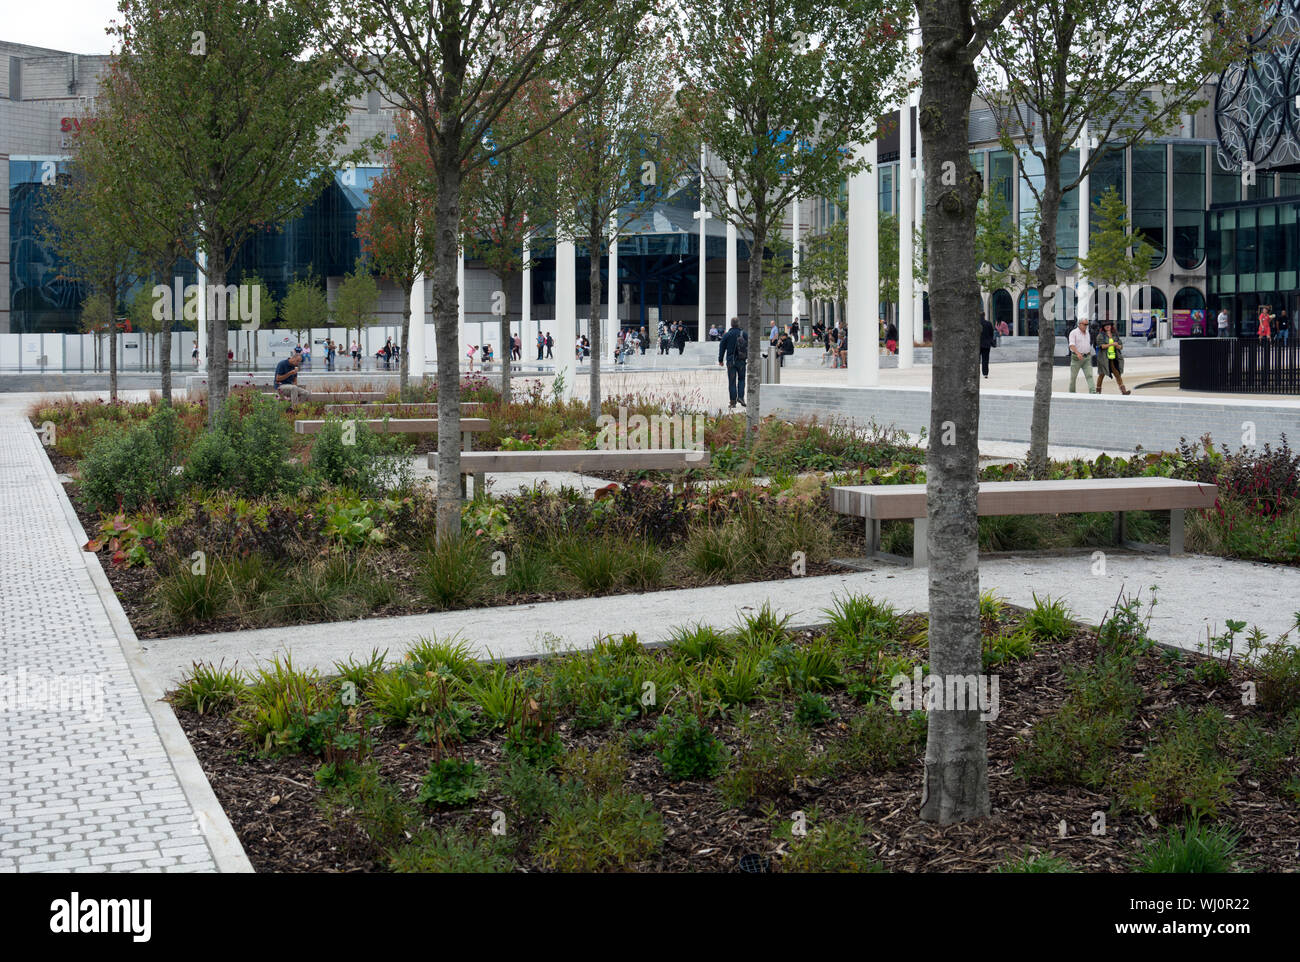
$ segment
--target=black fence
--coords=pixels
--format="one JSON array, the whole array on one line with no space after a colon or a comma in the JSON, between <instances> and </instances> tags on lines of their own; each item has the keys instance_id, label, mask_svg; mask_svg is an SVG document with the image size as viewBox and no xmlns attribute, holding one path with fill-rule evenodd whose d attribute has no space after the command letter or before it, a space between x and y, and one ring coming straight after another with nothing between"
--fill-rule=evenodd
<instances>
[{"instance_id":1,"label":"black fence","mask_svg":"<svg viewBox=\"0 0 1300 962\"><path fill-rule=\"evenodd\" d=\"M1180 342L1180 388L1186 390L1241 393L1300 394L1300 342L1293 340L1286 342L1236 338L1187 338Z\"/></svg>"}]
</instances>

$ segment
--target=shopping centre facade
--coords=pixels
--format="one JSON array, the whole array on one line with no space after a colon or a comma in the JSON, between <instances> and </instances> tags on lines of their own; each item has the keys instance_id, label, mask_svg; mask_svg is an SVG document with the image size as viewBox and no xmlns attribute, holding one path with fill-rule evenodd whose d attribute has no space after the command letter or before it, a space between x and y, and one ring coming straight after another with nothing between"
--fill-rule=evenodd
<instances>
[{"instance_id":1,"label":"shopping centre facade","mask_svg":"<svg viewBox=\"0 0 1300 962\"><path fill-rule=\"evenodd\" d=\"M1256 129L1278 127L1257 105L1279 100L1278 92L1259 94L1267 74L1247 67L1224 75L1225 92L1208 88L1209 107L1185 117L1174 135L1106 154L1089 177L1088 203L1113 186L1126 202L1132 223L1156 250L1144 295L1114 307L1124 321L1136 310L1157 311L1171 320L1175 337L1210 330L1203 318L1226 306L1239 333L1253 334L1255 309L1263 301L1294 314L1300 309L1300 143L1295 136L1296 108L1283 103L1280 131L1256 137ZM76 331L82 288L61 276L59 256L41 239L37 199L67 160L69 137L90 109L107 59L0 42L0 214L0 334ZM749 310L744 282L727 292L725 225L715 216L705 221L705 324L697 327L700 278L698 196L689 188L670 195L623 233L618 252L617 316L623 325L654 327L658 320L681 320L694 335L726 320L729 305L743 314ZM241 252L230 279L253 270L280 295L291 281L310 273L322 278L330 295L361 253L354 233L357 213L367 204L367 186L382 170L378 165L340 173L304 214L280 232L261 235ZM978 102L971 107L971 162L1016 220L1032 215L1034 199L1025 179L1041 181L1041 169L1000 148L993 112ZM466 339L477 344L495 339L492 293L501 286L494 275L472 263L466 266L463 304ZM914 134L906 168L900 161L897 117L878 145L877 179L881 214L898 211L900 183L910 183L917 139ZM1018 335L1036 334L1040 314L1039 291L1002 288L988 296L990 318ZM842 197L804 200L785 216L784 235L799 234L801 244L846 214ZM1069 288L1076 270L1081 191L1065 194L1058 229L1058 279ZM533 318L555 317L555 260L543 250L529 276L528 307ZM394 128L392 115L373 91L351 104L351 143ZM403 305L399 290L384 284L380 323L399 323ZM586 319L587 264L578 250L578 318ZM1080 162L1077 151L1064 158L1062 181L1072 183ZM828 321L836 316L833 306L814 301L804 311ZM516 319L525 299L518 279L507 300ZM791 317L788 302L763 306L769 316ZM736 263L743 278L748 250L742 233ZM602 313L608 315L610 284L605 277Z\"/></svg>"}]
</instances>

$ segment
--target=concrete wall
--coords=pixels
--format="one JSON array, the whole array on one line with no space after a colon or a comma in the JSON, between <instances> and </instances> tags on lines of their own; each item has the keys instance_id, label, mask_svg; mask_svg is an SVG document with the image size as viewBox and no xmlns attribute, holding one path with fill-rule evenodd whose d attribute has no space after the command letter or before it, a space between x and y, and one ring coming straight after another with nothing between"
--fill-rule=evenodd
<instances>
[{"instance_id":1,"label":"concrete wall","mask_svg":"<svg viewBox=\"0 0 1300 962\"><path fill-rule=\"evenodd\" d=\"M1234 450L1244 442L1248 423L1254 423L1255 444L1278 444L1284 432L1292 445L1300 443L1300 400L1218 399L1056 394L1052 397L1049 436L1053 445L1132 450L1139 446L1148 451L1173 450L1182 438L1194 441L1209 433L1218 444ZM762 415L848 419L864 425L872 421L914 433L930 427L930 389L921 387L886 387L868 388L781 384L762 386L760 408ZM979 436L983 440L1028 442L1033 398L1031 391L981 391Z\"/></svg>"}]
</instances>

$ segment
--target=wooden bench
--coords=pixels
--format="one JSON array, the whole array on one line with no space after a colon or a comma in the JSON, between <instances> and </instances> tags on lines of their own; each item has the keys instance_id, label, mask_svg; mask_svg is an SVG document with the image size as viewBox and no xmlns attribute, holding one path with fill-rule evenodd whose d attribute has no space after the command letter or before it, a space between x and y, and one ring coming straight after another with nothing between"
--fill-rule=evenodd
<instances>
[{"instance_id":1,"label":"wooden bench","mask_svg":"<svg viewBox=\"0 0 1300 962\"><path fill-rule=\"evenodd\" d=\"M378 433L399 433L436 434L438 430L438 418L339 418L344 423L355 421L367 424L370 429ZM486 432L490 429L491 424L490 420L481 418L460 418L460 430L463 435ZM320 433L329 421L308 419L294 421L296 433L311 435Z\"/></svg>"},{"instance_id":2,"label":"wooden bench","mask_svg":"<svg viewBox=\"0 0 1300 962\"><path fill-rule=\"evenodd\" d=\"M404 404L399 403L333 404L325 405L325 413L340 414L382 416L400 411L405 414L436 417L438 412L438 404L425 402ZM463 413L474 413L484 406L479 402L461 402L460 409Z\"/></svg>"},{"instance_id":3,"label":"wooden bench","mask_svg":"<svg viewBox=\"0 0 1300 962\"><path fill-rule=\"evenodd\" d=\"M1184 510L1213 507L1217 496L1217 486L1158 477L1040 481L980 482L977 499L978 516L1115 512L1114 531L1116 544L1126 544L1124 512L1140 510L1168 510L1170 514L1170 555L1181 555L1184 550ZM880 525L883 520L913 520L913 566L922 567L927 564L927 500L925 484L832 487L831 506L838 513L866 519L869 557L880 555Z\"/></svg>"},{"instance_id":4,"label":"wooden bench","mask_svg":"<svg viewBox=\"0 0 1300 962\"><path fill-rule=\"evenodd\" d=\"M462 454L460 468L461 474L547 472L561 472L598 473L603 470L675 470L703 467L710 463L710 451L688 449L598 450L581 449L575 450L503 451L481 451ZM429 467L437 469L437 453L429 453Z\"/></svg>"}]
</instances>

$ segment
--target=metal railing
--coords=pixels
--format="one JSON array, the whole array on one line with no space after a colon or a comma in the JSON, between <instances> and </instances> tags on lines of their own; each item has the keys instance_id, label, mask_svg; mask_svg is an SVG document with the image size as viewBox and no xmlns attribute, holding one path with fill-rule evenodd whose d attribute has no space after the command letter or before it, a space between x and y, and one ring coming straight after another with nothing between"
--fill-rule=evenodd
<instances>
[{"instance_id":1,"label":"metal railing","mask_svg":"<svg viewBox=\"0 0 1300 962\"><path fill-rule=\"evenodd\" d=\"M1292 340L1286 342L1238 338L1197 338L1180 341L1180 388L1186 390L1241 393L1282 394L1300 394L1300 341Z\"/></svg>"}]
</instances>

